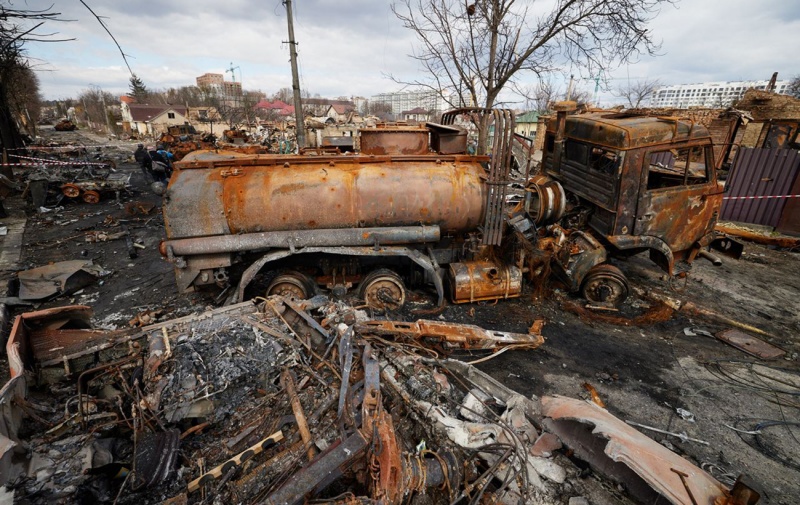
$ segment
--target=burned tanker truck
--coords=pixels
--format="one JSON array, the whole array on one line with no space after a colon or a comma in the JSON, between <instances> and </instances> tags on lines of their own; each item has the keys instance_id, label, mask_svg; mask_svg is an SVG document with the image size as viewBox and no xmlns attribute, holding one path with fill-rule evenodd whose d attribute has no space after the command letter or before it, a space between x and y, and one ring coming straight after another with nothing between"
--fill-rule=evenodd
<instances>
[{"instance_id":1,"label":"burned tanker truck","mask_svg":"<svg viewBox=\"0 0 800 505\"><path fill-rule=\"evenodd\" d=\"M596 303L617 304L626 298L629 286L622 272L606 261L610 255L651 251L651 257L671 275L682 275L699 253L720 242L713 232L722 192L717 183L707 129L677 119L616 117L607 113L569 115L565 105L548 129L542 171L529 177L522 168L523 198L510 198L514 144L514 114L507 110L459 109L444 114L440 124L384 125L360 130L359 154L243 155L221 151L195 151L177 164L163 201L167 237L160 252L173 263L180 292L208 286L226 290L229 302L279 293L305 299L322 290L340 296L355 292L371 307L394 310L405 303L408 288L433 286L440 304L447 298L456 303L517 297L522 293L523 278L541 281L549 272L573 291ZM462 121L482 122L488 133L489 155L467 154L467 134ZM256 278L265 280L259 291L254 291Z\"/></svg>"}]
</instances>

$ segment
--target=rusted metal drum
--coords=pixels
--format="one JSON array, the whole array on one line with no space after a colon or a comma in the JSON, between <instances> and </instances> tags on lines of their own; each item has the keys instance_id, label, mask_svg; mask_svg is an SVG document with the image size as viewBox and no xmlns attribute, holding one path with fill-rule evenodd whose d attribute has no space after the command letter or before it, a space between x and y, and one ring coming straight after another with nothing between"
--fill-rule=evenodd
<instances>
[{"instance_id":1,"label":"rusted metal drum","mask_svg":"<svg viewBox=\"0 0 800 505\"><path fill-rule=\"evenodd\" d=\"M190 154L175 167L164 201L164 213L167 235L171 239L274 231L439 225L442 235L476 229L483 220L485 200L484 170L479 164L454 158L406 161L399 159L381 160L365 156L300 157L296 156L248 156L198 151Z\"/></svg>"},{"instance_id":2,"label":"rusted metal drum","mask_svg":"<svg viewBox=\"0 0 800 505\"><path fill-rule=\"evenodd\" d=\"M428 154L428 130L423 126L384 126L380 125L376 128L359 129L361 154L374 155L419 155Z\"/></svg>"},{"instance_id":3,"label":"rusted metal drum","mask_svg":"<svg viewBox=\"0 0 800 505\"><path fill-rule=\"evenodd\" d=\"M450 264L448 279L450 283L452 300L456 303L465 303L483 300L494 300L500 298L511 298L520 296L522 285L522 273L518 267L511 265L503 265L490 261L469 261Z\"/></svg>"}]
</instances>

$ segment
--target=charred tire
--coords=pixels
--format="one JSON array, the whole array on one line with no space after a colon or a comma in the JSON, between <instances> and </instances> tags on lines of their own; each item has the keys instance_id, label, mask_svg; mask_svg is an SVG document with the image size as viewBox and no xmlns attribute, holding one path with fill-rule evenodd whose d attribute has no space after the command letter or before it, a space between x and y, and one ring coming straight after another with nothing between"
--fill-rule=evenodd
<instances>
[{"instance_id":1,"label":"charred tire","mask_svg":"<svg viewBox=\"0 0 800 505\"><path fill-rule=\"evenodd\" d=\"M623 302L627 297L629 293L629 284L624 274L615 266L608 264L600 264L592 268L586 276L581 287L581 293L585 299L593 303L605 303L617 306Z\"/></svg>"},{"instance_id":2,"label":"charred tire","mask_svg":"<svg viewBox=\"0 0 800 505\"><path fill-rule=\"evenodd\" d=\"M299 300L304 300L310 298L314 292L314 285L312 280L306 275L297 271L285 271L274 278L267 288L266 292L266 296L279 295L284 297L289 296Z\"/></svg>"},{"instance_id":3,"label":"charred tire","mask_svg":"<svg viewBox=\"0 0 800 505\"><path fill-rule=\"evenodd\" d=\"M91 190L87 190L82 194L82 199L85 203L94 204L99 203L100 199L100 194L96 191Z\"/></svg>"},{"instance_id":4,"label":"charred tire","mask_svg":"<svg viewBox=\"0 0 800 505\"><path fill-rule=\"evenodd\" d=\"M394 272L388 269L378 269L369 273L360 284L359 295L369 307L379 311L396 310L400 308L405 304L406 296L406 288L401 278Z\"/></svg>"},{"instance_id":5,"label":"charred tire","mask_svg":"<svg viewBox=\"0 0 800 505\"><path fill-rule=\"evenodd\" d=\"M82 191L80 187L74 184L67 183L61 187L62 193L67 197L71 198L75 198L79 197Z\"/></svg>"}]
</instances>

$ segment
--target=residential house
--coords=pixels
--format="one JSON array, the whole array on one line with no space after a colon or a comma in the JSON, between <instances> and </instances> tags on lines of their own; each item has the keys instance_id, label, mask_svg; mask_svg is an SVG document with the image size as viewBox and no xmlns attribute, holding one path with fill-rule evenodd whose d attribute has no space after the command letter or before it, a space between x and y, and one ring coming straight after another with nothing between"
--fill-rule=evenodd
<instances>
[{"instance_id":1,"label":"residential house","mask_svg":"<svg viewBox=\"0 0 800 505\"><path fill-rule=\"evenodd\" d=\"M531 111L516 116L516 120L515 133L531 139L535 138L537 130L539 117L539 112Z\"/></svg>"},{"instance_id":2,"label":"residential house","mask_svg":"<svg viewBox=\"0 0 800 505\"><path fill-rule=\"evenodd\" d=\"M345 122L347 119L349 114L354 111L354 106L351 104L340 104L331 104L328 108L325 114L326 117L333 118L337 122Z\"/></svg>"},{"instance_id":3,"label":"residential house","mask_svg":"<svg viewBox=\"0 0 800 505\"><path fill-rule=\"evenodd\" d=\"M276 118L284 118L293 117L295 111L294 106L288 104L280 100L269 101L264 99L259 101L254 107L255 112L263 111L267 116L273 115L278 117ZM274 119L269 117L266 119Z\"/></svg>"},{"instance_id":4,"label":"residential house","mask_svg":"<svg viewBox=\"0 0 800 505\"><path fill-rule=\"evenodd\" d=\"M430 120L431 115L429 111L421 107L415 107L415 108L401 112L401 116L402 120L408 121L425 122Z\"/></svg>"},{"instance_id":5,"label":"residential house","mask_svg":"<svg viewBox=\"0 0 800 505\"><path fill-rule=\"evenodd\" d=\"M305 114L316 117L326 115L331 105L347 106L351 110L355 109L355 105L352 101L346 100L336 100L324 98L302 98L303 109Z\"/></svg>"},{"instance_id":6,"label":"residential house","mask_svg":"<svg viewBox=\"0 0 800 505\"><path fill-rule=\"evenodd\" d=\"M142 135L150 135L154 136L166 132L169 126L178 125L182 125L188 122L186 107L169 105L153 105L130 103L126 101L121 101L121 112L124 131L136 133Z\"/></svg>"},{"instance_id":7,"label":"residential house","mask_svg":"<svg viewBox=\"0 0 800 505\"><path fill-rule=\"evenodd\" d=\"M189 121L195 128L197 132L204 133L213 133L214 131L213 127L216 122L218 124L224 122L224 120L215 107L189 107L187 111L187 117ZM217 132L219 133L223 131L226 125L222 125L217 128Z\"/></svg>"}]
</instances>

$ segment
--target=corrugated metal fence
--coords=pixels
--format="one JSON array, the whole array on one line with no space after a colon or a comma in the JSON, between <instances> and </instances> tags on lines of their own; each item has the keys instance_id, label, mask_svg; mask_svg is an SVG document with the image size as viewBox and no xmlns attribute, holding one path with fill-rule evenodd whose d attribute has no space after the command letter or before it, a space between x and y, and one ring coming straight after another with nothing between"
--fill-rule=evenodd
<instances>
[{"instance_id":1,"label":"corrugated metal fence","mask_svg":"<svg viewBox=\"0 0 800 505\"><path fill-rule=\"evenodd\" d=\"M789 149L742 148L738 152L729 178L726 183L727 187L721 210L721 219L776 227L781 220L782 214L791 195L792 189L800 171L800 151Z\"/></svg>"}]
</instances>

